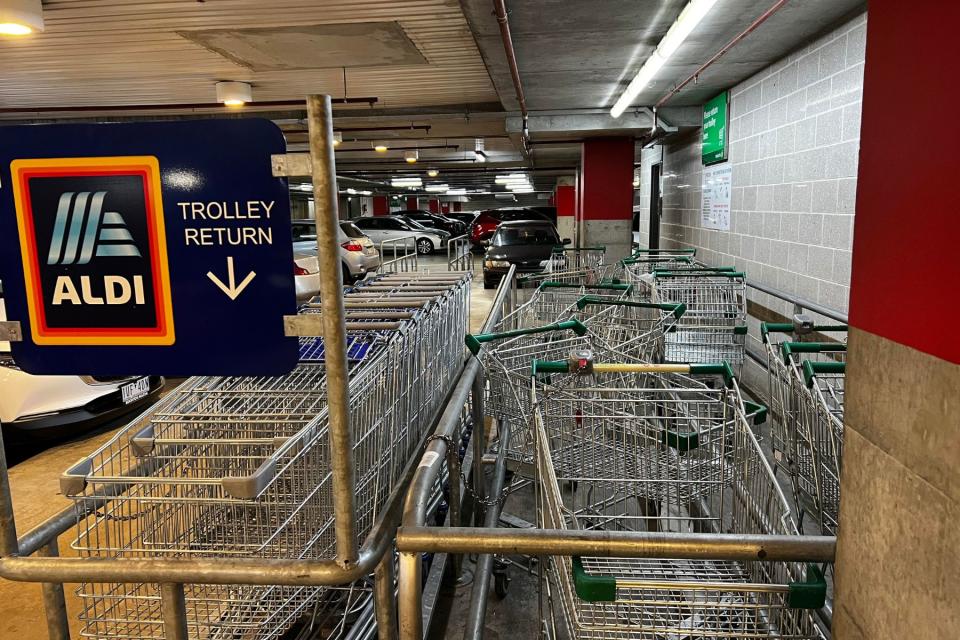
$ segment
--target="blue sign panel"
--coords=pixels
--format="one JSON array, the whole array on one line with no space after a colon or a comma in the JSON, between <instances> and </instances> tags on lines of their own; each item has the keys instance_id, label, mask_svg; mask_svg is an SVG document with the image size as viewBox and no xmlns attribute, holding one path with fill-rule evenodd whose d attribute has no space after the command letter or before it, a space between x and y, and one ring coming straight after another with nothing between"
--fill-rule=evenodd
<instances>
[{"instance_id":1,"label":"blue sign panel","mask_svg":"<svg viewBox=\"0 0 960 640\"><path fill-rule=\"evenodd\" d=\"M7 319L20 321L24 340L10 344L15 363L28 373L111 375L156 374L179 376L208 374L279 375L292 370L298 358L298 341L284 335L283 316L296 312L288 181L271 176L271 154L286 153L281 131L269 120L240 119L122 124L23 126L0 128L0 269Z\"/></svg>"}]
</instances>

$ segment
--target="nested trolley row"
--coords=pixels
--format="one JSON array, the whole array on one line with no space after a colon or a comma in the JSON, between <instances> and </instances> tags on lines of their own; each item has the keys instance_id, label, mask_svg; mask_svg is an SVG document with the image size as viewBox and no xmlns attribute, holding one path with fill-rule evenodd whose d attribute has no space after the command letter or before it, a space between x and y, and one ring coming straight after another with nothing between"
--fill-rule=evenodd
<instances>
[{"instance_id":1,"label":"nested trolley row","mask_svg":"<svg viewBox=\"0 0 960 640\"><path fill-rule=\"evenodd\" d=\"M92 516L79 518L75 548L85 557L244 557L322 559L333 556L335 546L322 338L301 338L301 363L289 374L278 377L201 377L189 379L112 440L64 473L61 483L64 494L73 499L81 515L97 502ZM427 283L425 278L388 276L347 292L350 420L355 462L357 533L366 536L452 382L462 360L462 343L456 338L466 332L470 281L462 277ZM188 629L192 638L268 638L281 636L305 610L321 608L340 599L328 589L311 587L186 585ZM82 584L78 591L83 601L84 636L99 638L165 638L157 584ZM117 497L100 506L94 492L114 489ZM317 313L319 308L306 305L301 313Z\"/></svg>"}]
</instances>

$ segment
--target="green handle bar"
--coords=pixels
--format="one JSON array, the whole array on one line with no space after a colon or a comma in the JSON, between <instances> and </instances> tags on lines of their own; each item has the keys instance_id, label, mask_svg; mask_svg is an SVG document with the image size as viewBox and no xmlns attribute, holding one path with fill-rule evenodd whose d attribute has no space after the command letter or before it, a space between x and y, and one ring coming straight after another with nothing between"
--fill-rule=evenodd
<instances>
[{"instance_id":1,"label":"green handle bar","mask_svg":"<svg viewBox=\"0 0 960 640\"><path fill-rule=\"evenodd\" d=\"M633 251L633 255L644 254L658 254L662 253L673 254L687 254L692 256L696 254L696 248L692 249L637 249Z\"/></svg>"},{"instance_id":2,"label":"green handle bar","mask_svg":"<svg viewBox=\"0 0 960 640\"><path fill-rule=\"evenodd\" d=\"M625 291L629 294L633 290L633 285L629 284L599 284L587 285L572 283L549 281L544 281L538 287L542 289L549 288L579 288L595 290L612 290Z\"/></svg>"},{"instance_id":3,"label":"green handle bar","mask_svg":"<svg viewBox=\"0 0 960 640\"><path fill-rule=\"evenodd\" d=\"M748 416L753 416L753 424L758 425L765 423L767 416L768 410L766 406L756 403L748 401L744 401L744 407Z\"/></svg>"},{"instance_id":4,"label":"green handle bar","mask_svg":"<svg viewBox=\"0 0 960 640\"><path fill-rule=\"evenodd\" d=\"M475 355L479 353L482 343L519 336L570 329L579 336L583 336L588 332L587 327L577 319L573 319L542 326L523 329L512 330L503 332L473 335L468 333L465 338L465 342L470 351Z\"/></svg>"},{"instance_id":5,"label":"green handle bar","mask_svg":"<svg viewBox=\"0 0 960 640\"><path fill-rule=\"evenodd\" d=\"M692 269L686 271L654 270L655 277L685 277L691 275L695 275L699 274L735 278L745 278L745 273L738 271L710 270L696 270Z\"/></svg>"},{"instance_id":6,"label":"green handle bar","mask_svg":"<svg viewBox=\"0 0 960 640\"><path fill-rule=\"evenodd\" d=\"M781 323L763 322L761 325L761 334L763 343L768 343L768 333L793 333L795 330L795 325L792 323ZM835 332L844 332L848 330L848 325L815 325L811 327L811 331L815 331L822 332L826 331Z\"/></svg>"},{"instance_id":7,"label":"green handle bar","mask_svg":"<svg viewBox=\"0 0 960 640\"><path fill-rule=\"evenodd\" d=\"M647 257L639 258L634 257L630 258L625 258L620 260L620 264L624 265L635 264L640 264L661 262L665 259L658 257ZM686 256L680 256L673 258L674 261L689 264L693 264L691 258Z\"/></svg>"},{"instance_id":8,"label":"green handle bar","mask_svg":"<svg viewBox=\"0 0 960 640\"><path fill-rule=\"evenodd\" d=\"M735 374L731 365L728 362L724 361L719 363L705 364L690 364L690 374L723 375L726 386L730 387L735 378Z\"/></svg>"},{"instance_id":9,"label":"green handle bar","mask_svg":"<svg viewBox=\"0 0 960 640\"><path fill-rule=\"evenodd\" d=\"M845 352L847 348L845 344L832 342L786 342L781 344L781 349L785 362L789 360L790 355L797 353L813 353L836 352Z\"/></svg>"},{"instance_id":10,"label":"green handle bar","mask_svg":"<svg viewBox=\"0 0 960 640\"><path fill-rule=\"evenodd\" d=\"M582 311L587 305L624 306L638 308L647 308L658 309L670 312L678 319L686 312L686 305L681 303L649 303L624 300L610 300L594 296L586 295L577 300L576 307Z\"/></svg>"},{"instance_id":11,"label":"green handle bar","mask_svg":"<svg viewBox=\"0 0 960 640\"><path fill-rule=\"evenodd\" d=\"M845 374L845 362L816 362L807 360L803 362L803 369L805 382L807 387L812 387L814 377L820 373L834 373Z\"/></svg>"}]
</instances>

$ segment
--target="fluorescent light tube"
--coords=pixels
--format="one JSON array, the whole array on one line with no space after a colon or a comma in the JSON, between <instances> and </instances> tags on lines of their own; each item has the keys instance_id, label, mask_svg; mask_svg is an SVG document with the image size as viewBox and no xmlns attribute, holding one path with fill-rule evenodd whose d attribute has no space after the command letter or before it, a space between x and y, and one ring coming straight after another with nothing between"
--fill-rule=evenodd
<instances>
[{"instance_id":1,"label":"fluorescent light tube","mask_svg":"<svg viewBox=\"0 0 960 640\"><path fill-rule=\"evenodd\" d=\"M612 116L617 119L634 101L644 88L646 88L668 59L679 47L702 20L718 0L691 0L685 7L658 45L657 49L653 52L621 95L610 110Z\"/></svg>"}]
</instances>

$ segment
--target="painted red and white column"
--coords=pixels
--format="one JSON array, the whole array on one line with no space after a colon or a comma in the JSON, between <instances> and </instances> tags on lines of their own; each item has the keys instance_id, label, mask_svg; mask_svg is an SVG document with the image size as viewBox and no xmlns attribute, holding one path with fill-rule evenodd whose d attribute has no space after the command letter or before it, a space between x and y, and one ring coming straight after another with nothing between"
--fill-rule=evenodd
<instances>
[{"instance_id":1,"label":"painted red and white column","mask_svg":"<svg viewBox=\"0 0 960 640\"><path fill-rule=\"evenodd\" d=\"M840 640L890 640L957 637L960 621L957 593L960 564L960 335L954 321L960 308L960 219L954 186L957 180L960 128L950 125L930 130L930 123L954 121L960 92L944 63L960 55L955 26L960 23L960 4L938 0L915 0L907 10L898 0L871 0L869 7L852 269L837 562L832 636Z\"/></svg>"},{"instance_id":2,"label":"painted red and white column","mask_svg":"<svg viewBox=\"0 0 960 640\"><path fill-rule=\"evenodd\" d=\"M418 197L414 196L409 196L406 200L406 210L415 210L420 208L419 201Z\"/></svg>"},{"instance_id":3,"label":"painted red and white column","mask_svg":"<svg viewBox=\"0 0 960 640\"><path fill-rule=\"evenodd\" d=\"M557 227L560 237L574 239L576 234L575 218L576 214L576 176L558 177L554 195L554 204L557 215Z\"/></svg>"},{"instance_id":4,"label":"painted red and white column","mask_svg":"<svg viewBox=\"0 0 960 640\"><path fill-rule=\"evenodd\" d=\"M607 137L589 139L583 142L579 180L577 217L579 236L579 246L605 246L607 250L607 262L611 263L630 255L632 242L634 143L633 137Z\"/></svg>"}]
</instances>

